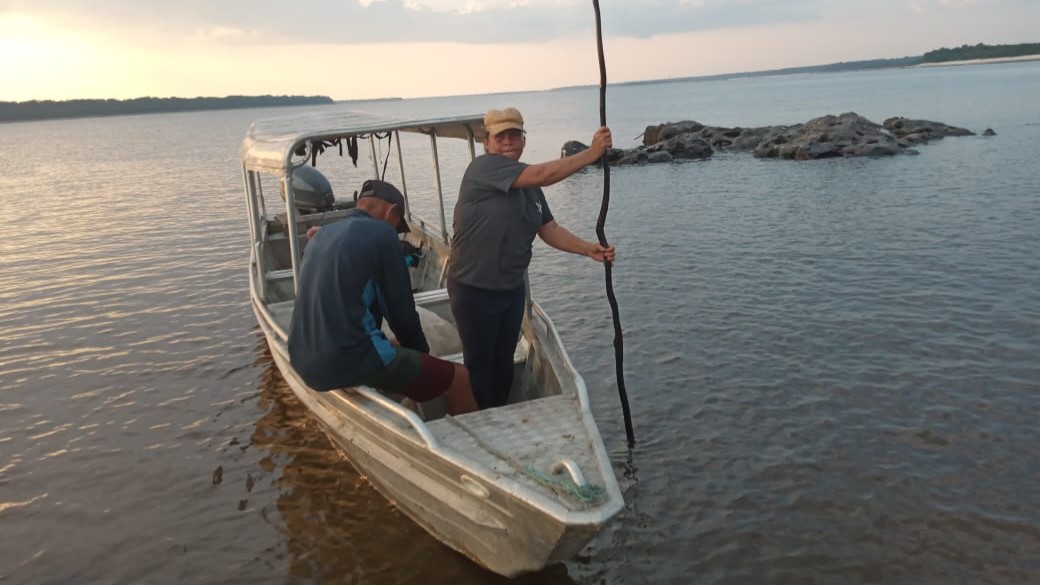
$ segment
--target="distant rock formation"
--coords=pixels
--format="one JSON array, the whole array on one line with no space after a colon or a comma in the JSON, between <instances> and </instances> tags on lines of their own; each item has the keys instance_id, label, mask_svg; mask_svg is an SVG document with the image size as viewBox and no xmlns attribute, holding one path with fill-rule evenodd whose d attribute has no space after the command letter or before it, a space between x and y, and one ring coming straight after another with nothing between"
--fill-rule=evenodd
<instances>
[{"instance_id":1,"label":"distant rock formation","mask_svg":"<svg viewBox=\"0 0 1040 585\"><path fill-rule=\"evenodd\" d=\"M884 120L884 127L895 136L913 144L924 144L934 139L940 139L946 136L973 136L975 133L965 129L951 126L938 122L923 120L912 120L901 117L895 117Z\"/></svg>"},{"instance_id":2,"label":"distant rock formation","mask_svg":"<svg viewBox=\"0 0 1040 585\"><path fill-rule=\"evenodd\" d=\"M709 159L716 151L750 151L756 158L774 158L790 160L809 160L826 158L862 156L890 156L900 154L919 154L911 147L949 136L967 136L976 134L968 130L933 121L891 117L880 125L852 112L836 115L826 115L798 125L749 128L710 127L694 121L686 121L648 126L644 132L642 146L629 150L611 149L607 155L611 165L623 165L673 161L678 159L693 160ZM568 141L560 151L565 157L588 147L576 141Z\"/></svg>"}]
</instances>

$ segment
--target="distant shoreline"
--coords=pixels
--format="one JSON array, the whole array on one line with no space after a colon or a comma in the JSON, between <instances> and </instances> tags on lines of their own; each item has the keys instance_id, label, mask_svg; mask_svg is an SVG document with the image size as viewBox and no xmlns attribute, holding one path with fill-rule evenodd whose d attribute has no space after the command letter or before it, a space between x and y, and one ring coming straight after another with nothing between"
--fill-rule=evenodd
<instances>
[{"instance_id":1,"label":"distant shoreline","mask_svg":"<svg viewBox=\"0 0 1040 585\"><path fill-rule=\"evenodd\" d=\"M162 113L172 113L308 105L329 105L335 103L329 96L228 96L224 97L168 98L143 97L125 100L105 99L84 99L59 101L47 100L36 100L25 102L0 102L0 123L38 121L46 120L135 115Z\"/></svg>"},{"instance_id":2,"label":"distant shoreline","mask_svg":"<svg viewBox=\"0 0 1040 585\"><path fill-rule=\"evenodd\" d=\"M1026 56L1008 57L1004 57L950 61L931 63L920 63L909 68L921 68L985 64L991 64L1028 61L1040 61L1040 55L1024 55Z\"/></svg>"},{"instance_id":3,"label":"distant shoreline","mask_svg":"<svg viewBox=\"0 0 1040 585\"><path fill-rule=\"evenodd\" d=\"M185 98L159 98L149 97L120 100L113 99L37 100L22 102L0 101L0 123L144 114L310 105L359 104L422 98L383 97L379 98L335 100L327 96L276 96L267 95ZM976 47L965 46L958 49L942 49L919 56L833 63L829 64L756 71L672 78L649 79L614 82L612 86L647 85L701 81L719 81L788 75L834 73L890 69L909 69L1040 61L1040 53L1025 55L937 61L922 61L937 54L946 58L979 54L993 54L992 48L1001 49L1005 46L991 47L980 45ZM466 95L490 95L594 88L593 83L536 90L526 90L424 97L462 97ZM1040 49L1040 44L1014 46L1021 52Z\"/></svg>"},{"instance_id":4,"label":"distant shoreline","mask_svg":"<svg viewBox=\"0 0 1040 585\"><path fill-rule=\"evenodd\" d=\"M675 78L663 78L617 82L612 84L616 86L635 85L647 85L682 82L705 81L726 81L730 80L791 75L833 73L890 69L908 69L953 66L995 64L1013 62L1040 61L1040 54L1019 56L986 58L936 62L921 62L919 57L911 57L852 62L845 62L815 66L794 67L790 68ZM591 84L584 85L558 87L543 91L556 91L597 87Z\"/></svg>"}]
</instances>

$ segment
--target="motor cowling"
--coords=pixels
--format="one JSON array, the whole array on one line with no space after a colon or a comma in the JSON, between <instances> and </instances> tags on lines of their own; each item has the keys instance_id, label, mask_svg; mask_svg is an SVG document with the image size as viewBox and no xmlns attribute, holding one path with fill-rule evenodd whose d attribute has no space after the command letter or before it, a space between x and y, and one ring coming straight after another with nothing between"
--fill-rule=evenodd
<instances>
[{"instance_id":1,"label":"motor cowling","mask_svg":"<svg viewBox=\"0 0 1040 585\"><path fill-rule=\"evenodd\" d=\"M296 208L301 213L318 213L332 210L335 202L333 191L330 183L326 177L315 168L308 165L304 165L292 170L291 182ZM283 186L280 194L284 203L287 199L285 191Z\"/></svg>"}]
</instances>

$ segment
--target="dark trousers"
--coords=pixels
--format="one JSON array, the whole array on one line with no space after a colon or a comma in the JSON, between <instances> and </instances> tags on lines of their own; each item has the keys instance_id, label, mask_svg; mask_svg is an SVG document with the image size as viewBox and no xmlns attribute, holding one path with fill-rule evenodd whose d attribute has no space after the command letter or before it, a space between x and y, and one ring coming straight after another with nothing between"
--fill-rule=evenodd
<instances>
[{"instance_id":1,"label":"dark trousers","mask_svg":"<svg viewBox=\"0 0 1040 585\"><path fill-rule=\"evenodd\" d=\"M451 307L463 347L464 363L469 371L473 393L481 409L507 404L513 377L513 358L519 337L525 305L525 289L523 285L513 290L493 291L471 287L449 278L447 284Z\"/></svg>"}]
</instances>

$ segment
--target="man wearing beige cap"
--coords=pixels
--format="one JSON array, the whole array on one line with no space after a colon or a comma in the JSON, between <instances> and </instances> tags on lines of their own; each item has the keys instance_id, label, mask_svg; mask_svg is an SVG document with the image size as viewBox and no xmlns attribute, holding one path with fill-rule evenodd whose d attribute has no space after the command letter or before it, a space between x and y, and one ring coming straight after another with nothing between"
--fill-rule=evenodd
<instances>
[{"instance_id":1,"label":"man wearing beige cap","mask_svg":"<svg viewBox=\"0 0 1040 585\"><path fill-rule=\"evenodd\" d=\"M481 409L507 404L513 375L513 356L519 336L525 303L524 276L531 260L533 239L536 235L552 247L601 261L614 262L616 250L577 237L554 220L542 188L556 183L600 159L612 144L610 129L604 126L595 131L589 149L568 157L531 165L519 162L526 143L523 117L516 108L509 107L502 110L489 110L484 117L486 154L474 159L465 172L454 212L453 236L448 279L448 288L452 309L463 345L464 360L476 399Z\"/></svg>"}]
</instances>

